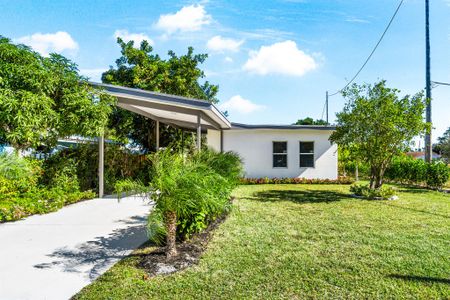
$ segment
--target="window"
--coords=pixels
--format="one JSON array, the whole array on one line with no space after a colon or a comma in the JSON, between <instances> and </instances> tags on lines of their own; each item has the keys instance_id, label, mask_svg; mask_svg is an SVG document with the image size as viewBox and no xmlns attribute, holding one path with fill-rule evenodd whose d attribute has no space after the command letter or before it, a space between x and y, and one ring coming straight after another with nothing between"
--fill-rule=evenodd
<instances>
[{"instance_id":1,"label":"window","mask_svg":"<svg viewBox=\"0 0 450 300\"><path fill-rule=\"evenodd\" d=\"M287 168L287 142L273 142L273 167L276 168Z\"/></svg>"},{"instance_id":2,"label":"window","mask_svg":"<svg viewBox=\"0 0 450 300\"><path fill-rule=\"evenodd\" d=\"M300 167L303 168L314 168L314 142L300 142Z\"/></svg>"}]
</instances>

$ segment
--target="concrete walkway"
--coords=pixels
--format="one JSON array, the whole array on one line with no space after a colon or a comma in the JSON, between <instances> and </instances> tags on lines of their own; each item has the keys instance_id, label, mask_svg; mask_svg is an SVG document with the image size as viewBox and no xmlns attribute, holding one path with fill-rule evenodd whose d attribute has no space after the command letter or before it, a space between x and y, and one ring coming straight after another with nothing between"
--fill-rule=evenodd
<instances>
[{"instance_id":1,"label":"concrete walkway","mask_svg":"<svg viewBox=\"0 0 450 300\"><path fill-rule=\"evenodd\" d=\"M11 223L0 224L0 299L12 300L17 299L68 299L108 269L115 263L143 243L146 239L146 217L151 207L148 202L139 197L127 197L119 201L115 198L94 199L68 206L56 212L44 215L32 216L24 220Z\"/></svg>"}]
</instances>

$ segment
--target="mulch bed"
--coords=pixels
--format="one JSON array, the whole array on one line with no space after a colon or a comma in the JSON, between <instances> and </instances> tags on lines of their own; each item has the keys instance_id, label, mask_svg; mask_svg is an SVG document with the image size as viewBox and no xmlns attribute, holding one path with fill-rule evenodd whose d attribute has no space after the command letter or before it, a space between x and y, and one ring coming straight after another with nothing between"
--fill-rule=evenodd
<instances>
[{"instance_id":1,"label":"mulch bed","mask_svg":"<svg viewBox=\"0 0 450 300\"><path fill-rule=\"evenodd\" d=\"M141 257L139 267L147 271L148 277L143 279L148 279L155 276L160 275L168 274L180 271L195 264L197 264L201 256L206 249L208 244L212 237L216 228L227 218L228 214L224 214L211 223L206 229L199 233L194 235L191 239L180 244L177 244L178 255L175 257L168 260L165 254L165 247L161 247Z\"/></svg>"}]
</instances>

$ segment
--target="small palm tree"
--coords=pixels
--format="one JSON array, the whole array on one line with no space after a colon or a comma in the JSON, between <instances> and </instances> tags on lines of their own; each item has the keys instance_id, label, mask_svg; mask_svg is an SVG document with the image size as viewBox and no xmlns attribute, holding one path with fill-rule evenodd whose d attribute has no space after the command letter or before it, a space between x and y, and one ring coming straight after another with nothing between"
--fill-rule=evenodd
<instances>
[{"instance_id":1,"label":"small palm tree","mask_svg":"<svg viewBox=\"0 0 450 300\"><path fill-rule=\"evenodd\" d=\"M205 211L220 211L226 201L229 199L231 191L235 183L235 180L231 180L215 171L215 167L211 167L211 163L218 160L212 160L213 153L208 156L210 159L201 158L198 154L194 155L186 155L166 149L155 153L149 156L152 166L152 175L151 186L156 192L154 198L156 205L155 209L157 213L161 215L166 232L166 255L169 259L177 255L176 243L177 229L177 220L192 216L194 212ZM240 159L235 160L240 164Z\"/></svg>"}]
</instances>

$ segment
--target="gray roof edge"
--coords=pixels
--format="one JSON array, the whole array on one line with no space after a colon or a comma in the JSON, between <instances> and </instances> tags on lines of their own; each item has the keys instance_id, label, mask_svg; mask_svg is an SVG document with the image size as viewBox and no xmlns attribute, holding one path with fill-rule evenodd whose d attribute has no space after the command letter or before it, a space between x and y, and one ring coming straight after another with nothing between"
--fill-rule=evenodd
<instances>
[{"instance_id":1,"label":"gray roof edge","mask_svg":"<svg viewBox=\"0 0 450 300\"><path fill-rule=\"evenodd\" d=\"M263 124L259 125L247 124L235 123L231 123L232 127L231 129L276 129L297 130L319 130L332 131L336 130L336 126L324 125L279 125Z\"/></svg>"},{"instance_id":2,"label":"gray roof edge","mask_svg":"<svg viewBox=\"0 0 450 300\"><path fill-rule=\"evenodd\" d=\"M226 123L231 124L231 123L222 112L214 104L207 101L198 99L156 92L136 88L132 88L116 85L108 84L93 82L89 82L90 85L103 88L109 92L123 93L127 94L131 96L144 97L152 97L162 101L188 105L197 107L203 109L208 109L212 111L215 109L215 113L218 113Z\"/></svg>"}]
</instances>

